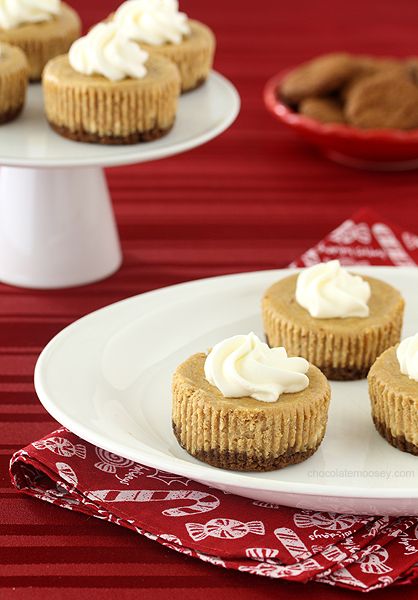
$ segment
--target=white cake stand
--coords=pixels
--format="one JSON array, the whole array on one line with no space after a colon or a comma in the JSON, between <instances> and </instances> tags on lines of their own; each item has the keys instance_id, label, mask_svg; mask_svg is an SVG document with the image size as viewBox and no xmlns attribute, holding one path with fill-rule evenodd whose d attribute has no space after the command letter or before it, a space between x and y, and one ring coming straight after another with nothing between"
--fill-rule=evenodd
<instances>
[{"instance_id":1,"label":"white cake stand","mask_svg":"<svg viewBox=\"0 0 418 600\"><path fill-rule=\"evenodd\" d=\"M129 146L102 146L73 142L60 137L49 128L44 116L41 86L30 85L25 112L19 119L0 128L0 280L5 283L32 288L58 288L85 284L105 278L118 269L122 259L119 239L103 168L150 161L174 155L201 145L217 136L230 126L238 114L240 105L239 95L233 85L218 73L212 72L206 85L181 97L175 126L167 136L154 142Z\"/></svg>"}]
</instances>

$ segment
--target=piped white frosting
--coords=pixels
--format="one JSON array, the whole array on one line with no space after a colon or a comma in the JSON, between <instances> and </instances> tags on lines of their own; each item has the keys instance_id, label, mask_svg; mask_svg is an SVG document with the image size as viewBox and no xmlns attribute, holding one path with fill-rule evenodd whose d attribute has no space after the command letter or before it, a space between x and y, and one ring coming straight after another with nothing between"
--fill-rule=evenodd
<instances>
[{"instance_id":1,"label":"piped white frosting","mask_svg":"<svg viewBox=\"0 0 418 600\"><path fill-rule=\"evenodd\" d=\"M0 28L6 30L12 29L24 24L45 22L60 14L61 10L61 0L0 0Z\"/></svg>"},{"instance_id":2,"label":"piped white frosting","mask_svg":"<svg viewBox=\"0 0 418 600\"><path fill-rule=\"evenodd\" d=\"M147 74L146 63L149 57L148 53L141 49L138 44L128 39L122 31L113 23L100 23L89 31L87 35L74 42L69 51L69 61L74 70L85 75L99 74L113 81L118 81L128 77L141 79Z\"/></svg>"},{"instance_id":3,"label":"piped white frosting","mask_svg":"<svg viewBox=\"0 0 418 600\"><path fill-rule=\"evenodd\" d=\"M396 353L400 368L401 373L407 375L409 378L418 382L418 333L413 336L404 339L398 346Z\"/></svg>"},{"instance_id":4,"label":"piped white frosting","mask_svg":"<svg viewBox=\"0 0 418 600\"><path fill-rule=\"evenodd\" d=\"M177 0L126 0L115 12L113 20L124 32L129 38L135 41L157 46L167 43L175 44L179 44L185 36L190 35L190 27L188 21L187 15L179 11Z\"/></svg>"},{"instance_id":5,"label":"piped white frosting","mask_svg":"<svg viewBox=\"0 0 418 600\"><path fill-rule=\"evenodd\" d=\"M260 401L269 402L276 402L282 393L294 393L304 390L309 384L309 379L306 374L309 368L309 362L299 357L288 357L284 347L270 348L252 332L247 335L239 335L228 338L215 345L206 358L204 369L207 381L218 388L225 397L233 398L248 396Z\"/></svg>"},{"instance_id":6,"label":"piped white frosting","mask_svg":"<svg viewBox=\"0 0 418 600\"><path fill-rule=\"evenodd\" d=\"M352 275L341 266L339 260L333 260L328 262L315 265L302 271L298 276L296 288L296 301L309 312L311 316L320 319L358 317L368 317L370 312L368 304L371 294L370 284L357 275Z\"/></svg>"}]
</instances>

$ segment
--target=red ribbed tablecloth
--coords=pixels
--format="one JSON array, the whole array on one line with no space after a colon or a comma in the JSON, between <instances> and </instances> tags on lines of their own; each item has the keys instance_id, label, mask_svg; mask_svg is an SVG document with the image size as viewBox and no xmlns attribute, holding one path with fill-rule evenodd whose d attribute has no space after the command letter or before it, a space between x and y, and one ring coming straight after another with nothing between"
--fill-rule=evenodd
<instances>
[{"instance_id":1,"label":"red ribbed tablecloth","mask_svg":"<svg viewBox=\"0 0 418 600\"><path fill-rule=\"evenodd\" d=\"M276 71L322 52L343 49L384 54L409 55L417 53L418 7L412 0L351 0L322 0L287 3L269 0L257 4L246 0L183 0L182 9L216 29L219 45L215 67L235 82L244 100L240 117L230 131L208 145L184 155L150 164L110 170L108 174L125 255L124 266L115 276L101 283L81 288L51 292L27 291L6 286L0 286L0 598L44 598L50 595L61 599L122 598L221 599L237 593L242 599L295 598L304 593L324 599L352 595L313 583L305 587L226 571L181 556L129 531L20 496L12 487L6 470L11 453L56 427L35 398L32 378L35 361L44 344L67 324L90 311L130 295L190 279L226 273L284 266L361 206L368 205L411 231L418 231L418 172L387 174L350 170L323 160L284 128L280 128L264 110L260 94L265 80ZM71 0L88 26L118 5L115 0ZM384 598L414 597L417 588L393 588L370 594Z\"/></svg>"}]
</instances>

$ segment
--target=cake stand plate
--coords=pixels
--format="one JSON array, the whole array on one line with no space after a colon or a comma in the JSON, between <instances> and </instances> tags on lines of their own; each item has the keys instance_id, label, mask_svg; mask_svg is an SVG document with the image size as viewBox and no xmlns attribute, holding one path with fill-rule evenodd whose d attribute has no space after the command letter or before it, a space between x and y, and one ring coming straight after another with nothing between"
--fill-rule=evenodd
<instances>
[{"instance_id":1,"label":"cake stand plate","mask_svg":"<svg viewBox=\"0 0 418 600\"><path fill-rule=\"evenodd\" d=\"M67 140L54 133L45 121L41 85L30 85L25 111L19 119L1 127L0 147L0 282L32 288L58 288L85 284L102 279L118 269L122 259L119 239L103 168L151 161L178 154L203 144L219 135L231 125L239 112L240 98L234 86L220 74L212 72L206 84L193 92L181 96L175 126L167 136L154 142L127 146L104 146L78 143Z\"/></svg>"}]
</instances>

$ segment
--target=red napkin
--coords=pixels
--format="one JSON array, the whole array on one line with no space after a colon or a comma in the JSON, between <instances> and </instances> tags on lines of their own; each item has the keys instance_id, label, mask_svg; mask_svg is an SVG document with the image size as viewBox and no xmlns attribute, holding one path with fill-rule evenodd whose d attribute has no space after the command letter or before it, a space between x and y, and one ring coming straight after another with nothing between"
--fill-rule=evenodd
<instances>
[{"instance_id":1,"label":"red napkin","mask_svg":"<svg viewBox=\"0 0 418 600\"><path fill-rule=\"evenodd\" d=\"M381 266L385 265L398 266L416 266L418 262L418 236L403 230L396 225L387 223L376 213L368 209L361 209L329 234L315 246L307 251L298 259L291 263L291 267L305 267L338 258L343 265L370 265Z\"/></svg>"},{"instance_id":2,"label":"red napkin","mask_svg":"<svg viewBox=\"0 0 418 600\"><path fill-rule=\"evenodd\" d=\"M84 442L64 427L19 451L12 457L10 471L13 484L24 493L68 509L78 511L128 528L179 552L225 568L231 568L252 574L303 582L311 580L360 591L367 591L395 584L406 584L418 581L418 517L376 517L318 512L291 508L255 501L223 492L184 478L136 463ZM386 223L369 211L363 210L341 225L314 248L305 253L294 265L309 265L336 257L346 264L413 265L418 264L418 237Z\"/></svg>"}]
</instances>

